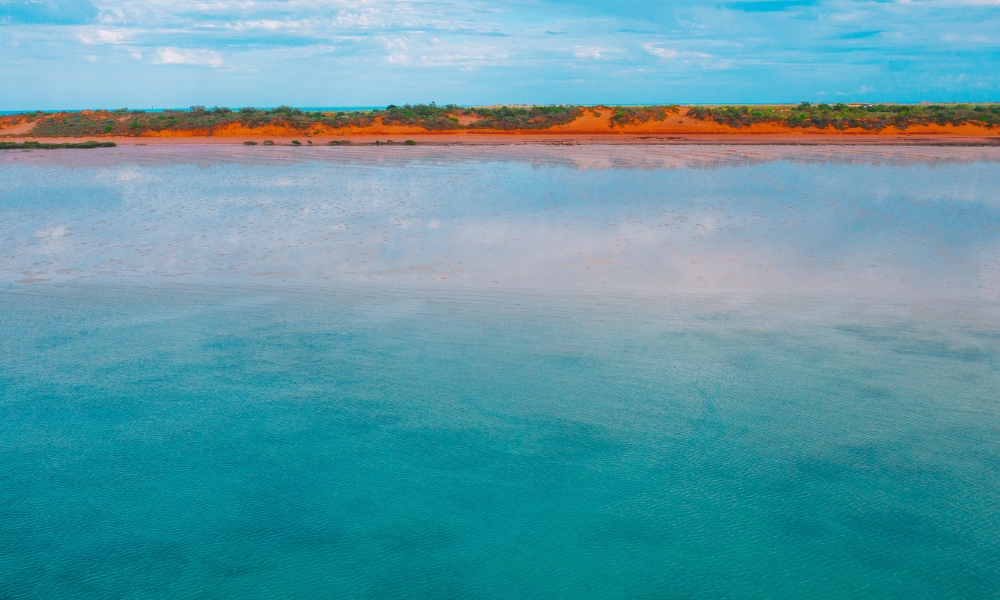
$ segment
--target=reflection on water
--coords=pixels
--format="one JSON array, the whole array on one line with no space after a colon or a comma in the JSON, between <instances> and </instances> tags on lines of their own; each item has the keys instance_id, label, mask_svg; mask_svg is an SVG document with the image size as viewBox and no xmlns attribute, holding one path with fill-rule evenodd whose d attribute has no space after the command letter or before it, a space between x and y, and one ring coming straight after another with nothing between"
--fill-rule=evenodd
<instances>
[{"instance_id":1,"label":"reflection on water","mask_svg":"<svg viewBox=\"0 0 1000 600\"><path fill-rule=\"evenodd\" d=\"M559 598L976 599L1000 597L1000 417L1000 320L997 316L1000 149L550 147L499 148L124 148L109 152L19 152L0 155L0 598Z\"/></svg>"},{"instance_id":2,"label":"reflection on water","mask_svg":"<svg viewBox=\"0 0 1000 600\"><path fill-rule=\"evenodd\" d=\"M2 157L5 182L0 199L3 253L0 272L7 281L172 279L230 281L264 278L314 285L329 281L434 281L461 286L530 289L622 288L668 291L688 290L996 299L1000 285L997 234L1000 218L1000 148L511 146L475 147L249 149L216 147L134 147L106 153L11 152Z\"/></svg>"}]
</instances>

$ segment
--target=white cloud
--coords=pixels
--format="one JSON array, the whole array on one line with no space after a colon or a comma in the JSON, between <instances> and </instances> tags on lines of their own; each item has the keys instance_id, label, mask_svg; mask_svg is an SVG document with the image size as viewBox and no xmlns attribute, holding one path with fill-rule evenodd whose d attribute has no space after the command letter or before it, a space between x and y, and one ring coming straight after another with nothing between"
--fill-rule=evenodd
<instances>
[{"instance_id":1,"label":"white cloud","mask_svg":"<svg viewBox=\"0 0 1000 600\"><path fill-rule=\"evenodd\" d=\"M622 101L659 94L681 101L811 99L816 89L835 77L839 89L858 90L863 82L878 81L880 100L965 98L974 86L998 89L995 47L1000 15L985 9L1000 0L915 0L911 3L823 0L818 11L770 10L760 3L746 2L746 12L722 10L714 3L695 3L680 11L656 9L653 2L625 3L463 0L101 0L96 19L85 25L29 25L0 31L0 46L8 50L5 64L37 56L98 57L103 64L116 58L143 62L129 68L164 75L158 64L202 65L262 81L236 103L272 96L267 83L286 76L310 85L286 87L273 103L296 102L298 97L356 98L384 98L387 86L378 71L390 72L407 99L471 100L578 101L616 98ZM968 82L937 84L938 77L969 73ZM20 66L15 83L32 81L39 74ZM219 79L207 87L223 96L229 92L229 83ZM161 80L162 95L179 86L173 81ZM110 93L111 86L93 85L95 97ZM97 52L93 45L118 48L122 54ZM315 78L316 69L326 69L337 77ZM908 66L904 72L885 67L894 61ZM460 71L482 69L474 80ZM110 71L100 76L113 83L115 74ZM953 46L970 52L955 56ZM548 87L531 82L561 82Z\"/></svg>"},{"instance_id":2,"label":"white cloud","mask_svg":"<svg viewBox=\"0 0 1000 600\"><path fill-rule=\"evenodd\" d=\"M100 29L98 30L90 30L82 32L78 34L78 39L85 44L89 45L106 44L121 44L126 42L131 32L124 30L112 30Z\"/></svg>"},{"instance_id":3,"label":"white cloud","mask_svg":"<svg viewBox=\"0 0 1000 600\"><path fill-rule=\"evenodd\" d=\"M578 58L589 58L598 59L602 58L602 52L608 52L600 47L583 47L577 46L574 55Z\"/></svg>"},{"instance_id":4,"label":"white cloud","mask_svg":"<svg viewBox=\"0 0 1000 600\"><path fill-rule=\"evenodd\" d=\"M158 64L202 65L217 68L223 65L223 60L219 54L211 50L195 49L187 49L172 47L159 49L153 62Z\"/></svg>"},{"instance_id":5,"label":"white cloud","mask_svg":"<svg viewBox=\"0 0 1000 600\"><path fill-rule=\"evenodd\" d=\"M647 43L642 46L648 53L661 58L668 59L676 58L678 54L676 50L662 48L651 43Z\"/></svg>"},{"instance_id":6,"label":"white cloud","mask_svg":"<svg viewBox=\"0 0 1000 600\"><path fill-rule=\"evenodd\" d=\"M337 26L344 28L367 28L372 27L375 23L372 12L360 13L362 12L353 12L341 11L337 14L336 21Z\"/></svg>"},{"instance_id":7,"label":"white cloud","mask_svg":"<svg viewBox=\"0 0 1000 600\"><path fill-rule=\"evenodd\" d=\"M306 28L309 24L304 21L281 20L269 19L258 19L260 20L239 21L232 24L225 24L226 28L238 31L250 31L255 30L276 31L280 29L293 30Z\"/></svg>"},{"instance_id":8,"label":"white cloud","mask_svg":"<svg viewBox=\"0 0 1000 600\"><path fill-rule=\"evenodd\" d=\"M407 65L409 62L409 57L402 53L398 52L394 52L386 56L385 59L388 63L396 65Z\"/></svg>"}]
</instances>

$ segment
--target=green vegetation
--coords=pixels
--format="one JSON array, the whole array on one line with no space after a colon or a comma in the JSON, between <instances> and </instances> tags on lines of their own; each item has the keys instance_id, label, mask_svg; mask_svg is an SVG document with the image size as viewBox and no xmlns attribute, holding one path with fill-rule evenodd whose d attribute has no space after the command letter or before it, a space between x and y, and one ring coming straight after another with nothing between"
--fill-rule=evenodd
<instances>
[{"instance_id":1,"label":"green vegetation","mask_svg":"<svg viewBox=\"0 0 1000 600\"><path fill-rule=\"evenodd\" d=\"M816 127L822 129L830 127L840 130L851 128L878 131L890 126L905 129L910 126L931 124L946 125L974 124L991 128L1000 124L1000 104L930 104L908 105L874 104L855 105L839 104L813 104L804 102L793 106L741 106L695 107L690 110L689 116L701 120L708 120L738 128L760 123L770 123L794 127Z\"/></svg>"},{"instance_id":2,"label":"green vegetation","mask_svg":"<svg viewBox=\"0 0 1000 600\"><path fill-rule=\"evenodd\" d=\"M90 141L79 143L42 143L35 141L26 141L20 144L13 142L0 142L0 150L29 149L82 149L101 148L116 147L115 142L104 142Z\"/></svg>"},{"instance_id":3,"label":"green vegetation","mask_svg":"<svg viewBox=\"0 0 1000 600\"><path fill-rule=\"evenodd\" d=\"M660 121L664 120L671 114L679 113L679 106L675 105L655 105L651 106L625 107L614 107L614 113L611 118L611 127L646 123L650 121Z\"/></svg>"},{"instance_id":4,"label":"green vegetation","mask_svg":"<svg viewBox=\"0 0 1000 600\"><path fill-rule=\"evenodd\" d=\"M545 129L558 125L570 123L582 114L584 109L578 106L568 106L553 105L547 106L512 107L506 106L467 109L465 113L478 119L466 126L471 129L490 129L505 130L528 129Z\"/></svg>"},{"instance_id":5,"label":"green vegetation","mask_svg":"<svg viewBox=\"0 0 1000 600\"><path fill-rule=\"evenodd\" d=\"M405 145L417 145L417 142L409 139L404 142Z\"/></svg>"},{"instance_id":6,"label":"green vegetation","mask_svg":"<svg viewBox=\"0 0 1000 600\"><path fill-rule=\"evenodd\" d=\"M265 140L263 143L263 145L267 146L271 146L275 145L275 142L272 140Z\"/></svg>"},{"instance_id":7,"label":"green vegetation","mask_svg":"<svg viewBox=\"0 0 1000 600\"><path fill-rule=\"evenodd\" d=\"M384 125L411 126L422 127L429 130L437 130L460 129L459 120L455 114L464 114L464 110L455 105L438 106L434 103L427 105L412 105L408 104L401 107L390 105L383 111L372 111L372 115L381 117Z\"/></svg>"},{"instance_id":8,"label":"green vegetation","mask_svg":"<svg viewBox=\"0 0 1000 600\"><path fill-rule=\"evenodd\" d=\"M365 112L340 112L332 113L310 112L283 106L272 109L244 108L234 111L226 107L206 108L202 106L194 106L187 110L167 110L160 112L131 111L124 109L109 111L87 111L44 116L39 115L32 135L52 137L64 136L111 135L121 136L138 135L145 132L207 130L237 124L250 128L269 125L286 126L305 132L313 124L322 124L338 128L350 126L368 126L374 122L374 117Z\"/></svg>"},{"instance_id":9,"label":"green vegetation","mask_svg":"<svg viewBox=\"0 0 1000 600\"><path fill-rule=\"evenodd\" d=\"M432 131L466 129L494 129L505 130L528 129L545 129L553 126L571 122L582 113L582 108L574 106L507 106L463 108L453 104L441 106L432 103L427 105L423 104L398 106L390 105L383 111L373 111L369 114L374 118L381 117L383 124L421 127ZM462 120L467 122L463 127Z\"/></svg>"},{"instance_id":10,"label":"green vegetation","mask_svg":"<svg viewBox=\"0 0 1000 600\"><path fill-rule=\"evenodd\" d=\"M245 140L244 145L250 146L254 146L257 145L257 142L253 141L246 141Z\"/></svg>"},{"instance_id":11,"label":"green vegetation","mask_svg":"<svg viewBox=\"0 0 1000 600\"><path fill-rule=\"evenodd\" d=\"M292 140L291 143L292 145L297 146L301 146L301 142L297 140Z\"/></svg>"},{"instance_id":12,"label":"green vegetation","mask_svg":"<svg viewBox=\"0 0 1000 600\"><path fill-rule=\"evenodd\" d=\"M306 111L286 106L269 109L194 106L187 110L168 110L157 112L123 109L66 113L43 113L38 111L14 118L36 121L31 135L42 137L88 137L98 135L133 136L165 131L190 132L210 135L219 128L232 127L256 128L269 126L281 128L295 135L315 135L322 131L369 127L379 122L389 126L409 126L434 131L463 130L543 130L569 123L587 113L597 116L611 111L610 129L664 120L681 111L678 105L587 107L573 105L464 107L431 103L387 107L381 110L359 111ZM876 104L812 104L804 102L798 105L724 106L699 106L691 108L688 116L696 120L711 121L739 128L760 124L843 129L856 128L875 132L893 125L901 129L920 124L962 125L968 123L992 128L1000 124L1000 104L930 104L908 105Z\"/></svg>"},{"instance_id":13,"label":"green vegetation","mask_svg":"<svg viewBox=\"0 0 1000 600\"><path fill-rule=\"evenodd\" d=\"M588 109L578 106L500 106L465 108L452 104L440 106L432 102L427 104L390 105L383 110L355 111L312 112L286 106L269 109L247 107L235 110L225 107L192 106L189 110L168 110L156 112L122 109L49 114L33 113L37 121L31 135L50 137L78 137L94 135L135 136L148 132L173 131L203 131L210 133L213 129L237 124L248 128L268 126L286 127L308 134L311 127L342 129L350 127L368 127L380 120L384 125L418 127L432 131L466 129L493 130L544 129L571 122ZM661 120L678 108L673 106L619 107L612 120L613 126Z\"/></svg>"},{"instance_id":14,"label":"green vegetation","mask_svg":"<svg viewBox=\"0 0 1000 600\"><path fill-rule=\"evenodd\" d=\"M453 104L441 106L432 103L400 106L390 105L385 110L356 111L312 112L285 106L270 109L242 108L235 111L226 107L193 106L188 110L167 110L160 112L144 112L124 108L111 111L89 111L45 115L36 112L34 118L38 119L32 134L45 137L101 135L132 136L148 132L173 131L209 131L234 124L249 128L267 126L288 127L308 135L310 127L324 126L335 129L371 127L379 118L384 125L420 127L432 131L467 129L543 129L571 122L583 112L584 108L575 106L510 106L463 108ZM651 111L637 113L632 108L623 122L644 122L665 113L655 107L648 107Z\"/></svg>"},{"instance_id":15,"label":"green vegetation","mask_svg":"<svg viewBox=\"0 0 1000 600\"><path fill-rule=\"evenodd\" d=\"M28 113L28 117L38 119L31 134L46 137L80 137L111 134L118 130L120 135L125 135L128 123L123 122L127 117L119 117L113 113L105 111L101 114L93 113L63 113L51 115L44 115L40 113Z\"/></svg>"}]
</instances>

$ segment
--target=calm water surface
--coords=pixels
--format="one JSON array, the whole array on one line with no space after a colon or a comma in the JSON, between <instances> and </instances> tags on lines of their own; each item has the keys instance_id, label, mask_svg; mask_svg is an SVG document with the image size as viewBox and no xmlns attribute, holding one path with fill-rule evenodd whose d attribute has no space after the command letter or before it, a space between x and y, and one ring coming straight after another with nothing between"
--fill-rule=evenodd
<instances>
[{"instance_id":1,"label":"calm water surface","mask_svg":"<svg viewBox=\"0 0 1000 600\"><path fill-rule=\"evenodd\" d=\"M11 152L0 155L0 598L327 598L331 597L654 598L1000 598L1000 148L526 147L499 148L125 148L79 152Z\"/></svg>"}]
</instances>

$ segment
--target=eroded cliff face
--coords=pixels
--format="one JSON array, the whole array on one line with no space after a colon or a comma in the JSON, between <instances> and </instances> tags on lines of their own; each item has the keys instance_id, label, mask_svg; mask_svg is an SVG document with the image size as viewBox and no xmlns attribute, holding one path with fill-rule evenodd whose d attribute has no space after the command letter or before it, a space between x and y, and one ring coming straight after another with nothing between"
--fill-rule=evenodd
<instances>
[{"instance_id":1,"label":"eroded cliff face","mask_svg":"<svg viewBox=\"0 0 1000 600\"><path fill-rule=\"evenodd\" d=\"M307 113L299 111L295 114L276 113L257 118L245 118L238 113L194 113L186 111L155 113L108 111L90 111L0 116L0 137L68 138L288 138L402 136L477 138L481 136L597 136L680 135L749 137L754 136L826 137L839 138L910 136L956 136L1000 139L1000 127L978 122L940 123L936 122L874 128L870 125L850 127L840 121L839 126L791 125L776 119L733 125L707 116L704 108L676 107L580 107L555 115L520 115L508 119L466 109L440 111L428 119L406 118L390 113Z\"/></svg>"}]
</instances>

